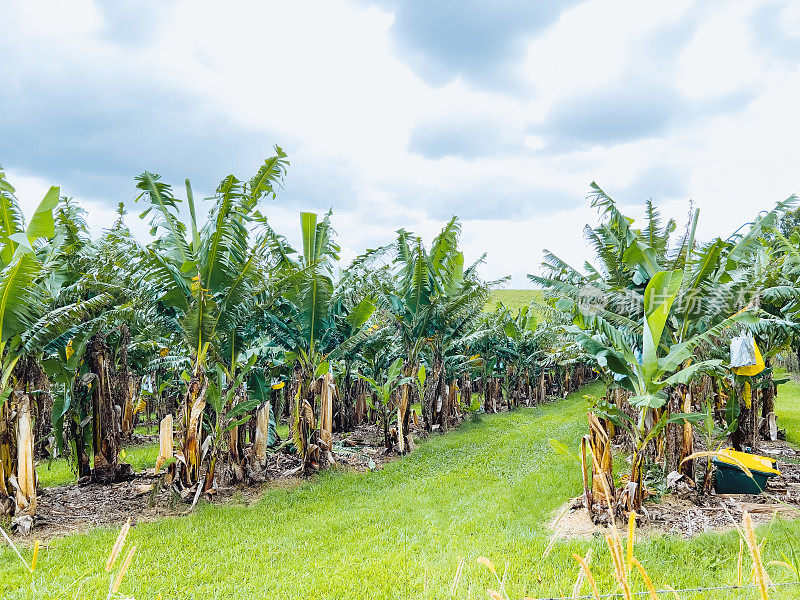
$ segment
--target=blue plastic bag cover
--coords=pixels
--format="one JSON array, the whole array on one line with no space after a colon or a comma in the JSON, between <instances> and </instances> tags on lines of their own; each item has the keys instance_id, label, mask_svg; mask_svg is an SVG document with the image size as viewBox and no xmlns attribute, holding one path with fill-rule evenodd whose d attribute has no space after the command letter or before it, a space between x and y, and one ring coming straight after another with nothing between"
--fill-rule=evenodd
<instances>
[{"instance_id":1,"label":"blue plastic bag cover","mask_svg":"<svg viewBox=\"0 0 800 600\"><path fill-rule=\"evenodd\" d=\"M731 347L730 351L731 355L730 364L731 367L743 367L757 364L755 353L755 343L752 335L744 335L735 337L731 341Z\"/></svg>"}]
</instances>

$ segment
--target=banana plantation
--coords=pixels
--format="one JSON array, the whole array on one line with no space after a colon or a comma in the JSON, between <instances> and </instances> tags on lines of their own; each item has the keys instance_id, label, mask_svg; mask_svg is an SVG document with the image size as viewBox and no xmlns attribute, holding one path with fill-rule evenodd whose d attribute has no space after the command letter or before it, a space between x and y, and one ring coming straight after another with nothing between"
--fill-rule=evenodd
<instances>
[{"instance_id":1,"label":"banana plantation","mask_svg":"<svg viewBox=\"0 0 800 600\"><path fill-rule=\"evenodd\" d=\"M37 515L37 466L61 456L69 461L79 482L109 485L134 476L123 458L125 442L147 416L160 422L159 485L192 502L212 497L219 487L264 480L268 458L278 452L297 459L291 475L307 475L336 465L341 435L360 426L374 426L388 455L413 452L416 438L455 427L470 414L534 404L576 388L592 376L590 361L535 309L483 313L489 290L500 282L481 281L476 270L482 259L467 265L459 248L460 222L453 217L430 243L403 229L384 246L364 252L347 265L341 264L332 215L299 214L301 248L295 248L268 224L269 209L290 163L278 147L251 178L224 177L211 198L196 201L189 179L179 190L149 171L137 176L131 191L141 218L149 222L151 239L143 244L130 233L122 203L115 224L96 239L91 239L84 209L53 186L26 223L12 182L0 177L2 189L2 420L0 424L0 502L7 518ZM289 426L283 440L276 431L281 423Z\"/></svg>"},{"instance_id":2,"label":"banana plantation","mask_svg":"<svg viewBox=\"0 0 800 600\"><path fill-rule=\"evenodd\" d=\"M286 155L278 146L251 178L224 176L210 198L195 198L190 179L176 187L149 170L136 177L112 227L92 239L84 208L53 186L29 218L23 216L13 183L0 172L2 211L0 298L2 373L0 396L0 507L5 520L37 526L38 472L52 459L68 460L79 484L109 486L138 476L125 459L125 445L145 421L160 429L154 488L192 506L232 486L248 486L277 476L268 466L283 456L281 477L303 477L349 465L355 431L372 432L384 457L412 454L421 440L448 431L479 414L513 410L559 399L593 381L601 382L601 394L587 396L585 432L580 448L563 448L581 459L585 506L597 517L642 510L644 500L670 476L689 479L700 497L713 493L713 458L723 445L752 453L780 437L777 365L800 350L800 231L793 230L794 196L755 216L753 222L709 240L698 236L699 210L691 211L685 223L662 220L656 207L647 202L643 224L635 224L601 188L592 183L590 202L597 211L597 224L584 230L594 257L577 269L550 252L530 280L545 296L520 309L485 309L491 290L506 284L478 276L483 256L470 263L460 248L461 222L453 216L430 241L401 228L394 238L343 263L332 214L299 213L299 231L278 233L270 224L270 210L290 166ZM750 345L758 359L738 365L731 355L732 344ZM137 239L129 228L130 219L141 219L150 225L148 240ZM613 458L629 459L623 472L614 473ZM285 234L301 242L294 248Z\"/></svg>"}]
</instances>

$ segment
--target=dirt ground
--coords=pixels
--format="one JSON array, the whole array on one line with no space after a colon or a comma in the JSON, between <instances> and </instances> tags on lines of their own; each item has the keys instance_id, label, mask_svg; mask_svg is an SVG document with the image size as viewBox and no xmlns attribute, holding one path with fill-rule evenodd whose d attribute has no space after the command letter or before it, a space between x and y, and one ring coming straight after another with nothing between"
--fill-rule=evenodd
<instances>
[{"instance_id":1,"label":"dirt ground","mask_svg":"<svg viewBox=\"0 0 800 600\"><path fill-rule=\"evenodd\" d=\"M24 544L35 540L46 541L55 537L83 531L99 526L120 526L130 517L133 523L149 522L162 518L189 514L191 505L169 487L163 485L163 472L157 475L153 468L136 474L127 480L110 485L91 483L82 485L74 484L40 489L38 499L38 506L33 529L28 536L18 536L18 540ZM254 483L219 488L213 496L213 502L217 504L233 503L248 506L254 504L268 489L292 487L300 484L306 479L295 474L301 462L292 453L281 451L268 455L266 468ZM361 472L380 468L398 455L384 451L382 433L375 426L362 426L351 432L334 436L336 468ZM149 442L151 436L137 436L135 443Z\"/></svg>"},{"instance_id":2,"label":"dirt ground","mask_svg":"<svg viewBox=\"0 0 800 600\"><path fill-rule=\"evenodd\" d=\"M772 442L763 442L758 452L776 459L782 476L769 479L766 493L759 495L699 495L697 490L686 484L677 486L656 501L645 502L638 523L639 531L644 533L669 534L690 537L707 532L732 530L741 523L744 511L750 513L755 525L766 524L778 515L787 520L800 517L800 450L794 449L785 442ZM610 532L608 524L595 524L583 502L583 496L569 500L558 510L550 526L556 536L566 538L585 538L604 535ZM617 526L622 534L626 528L625 524L618 522Z\"/></svg>"}]
</instances>

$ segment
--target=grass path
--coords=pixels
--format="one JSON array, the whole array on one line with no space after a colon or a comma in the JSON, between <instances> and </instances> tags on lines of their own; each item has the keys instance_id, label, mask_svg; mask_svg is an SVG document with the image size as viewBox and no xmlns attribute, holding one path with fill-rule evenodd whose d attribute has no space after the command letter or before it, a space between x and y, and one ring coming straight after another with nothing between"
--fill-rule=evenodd
<instances>
[{"instance_id":1,"label":"grass path","mask_svg":"<svg viewBox=\"0 0 800 600\"><path fill-rule=\"evenodd\" d=\"M612 591L608 554L600 540L559 541L547 561L540 560L549 538L546 526L556 508L580 491L579 467L551 450L548 439L553 437L575 448L585 427L585 402L579 392L558 403L494 416L486 416L444 436L434 436L410 456L390 464L380 472L361 474L326 473L296 488L269 490L255 506L203 506L192 516L139 525L132 529L128 540L139 548L120 592L138 599L219 599L290 598L341 599L448 598L459 559L465 559L456 597L486 598L486 588L498 588L491 574L475 560L487 555L501 571L506 564L509 598L536 597L570 591L576 573L571 553L595 549L593 567L602 590ZM57 540L40 553L36 574L27 574L10 551L0 549L0 598L105 598L110 580L102 568L117 531L102 529ZM701 536L690 541L664 537L639 541L635 553L657 582L680 587L729 583L736 579L737 537L728 534ZM786 536L798 537L800 526L780 522L761 531L767 538L764 551L768 559L779 558L779 551L788 551ZM587 391L599 393L596 383Z\"/></svg>"},{"instance_id":2,"label":"grass path","mask_svg":"<svg viewBox=\"0 0 800 600\"><path fill-rule=\"evenodd\" d=\"M800 447L800 384L795 373L790 381L779 386L779 392L776 401L776 410L779 428L785 429L787 440ZM786 372L780 372L775 376L783 376Z\"/></svg>"}]
</instances>

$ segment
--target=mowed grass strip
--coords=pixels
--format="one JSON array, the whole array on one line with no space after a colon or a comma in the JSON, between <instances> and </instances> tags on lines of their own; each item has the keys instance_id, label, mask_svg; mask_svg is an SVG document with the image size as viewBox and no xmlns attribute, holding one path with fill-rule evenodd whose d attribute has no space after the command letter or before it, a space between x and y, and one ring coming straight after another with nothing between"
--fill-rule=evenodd
<instances>
[{"instance_id":1,"label":"mowed grass strip","mask_svg":"<svg viewBox=\"0 0 800 600\"><path fill-rule=\"evenodd\" d=\"M498 589L497 579L475 559L484 555L492 560L501 574L507 567L506 586L510 598L537 597L571 593L577 566L570 554L594 548L592 568L604 593L615 590L609 557L602 539L557 541L548 559L541 560L551 535L547 527L556 509L581 490L579 466L550 448L549 437L576 448L585 429L586 393L603 394L596 382L560 402L498 415L486 415L445 435L435 435L412 454L374 473L327 472L295 488L268 490L254 507L205 505L191 516L138 525L129 533L129 542L139 548L119 592L137 599L204 598L226 599L281 598L343 599L448 598L459 561L465 560L455 597L486 598L486 588ZM104 598L110 582L102 567L118 531L100 528L89 533L55 540L40 555L36 573L28 574L10 550L0 552L0 598ZM736 582L738 546L736 534L707 534L688 541L663 535L638 541L634 552L658 585L667 583L675 587L711 586ZM768 537L764 547L765 560L781 560L780 552L790 553L790 539L800 539L797 524L780 522L759 531ZM728 592L697 595L702 598L729 598ZM774 581L786 580L779 570L770 568ZM744 579L751 571L745 555Z\"/></svg>"},{"instance_id":2,"label":"mowed grass strip","mask_svg":"<svg viewBox=\"0 0 800 600\"><path fill-rule=\"evenodd\" d=\"M541 302L544 297L543 290L502 289L490 290L489 300L486 305L485 312L492 312L498 304L502 303L505 307L511 309L515 313L517 309L527 307L534 300Z\"/></svg>"}]
</instances>

